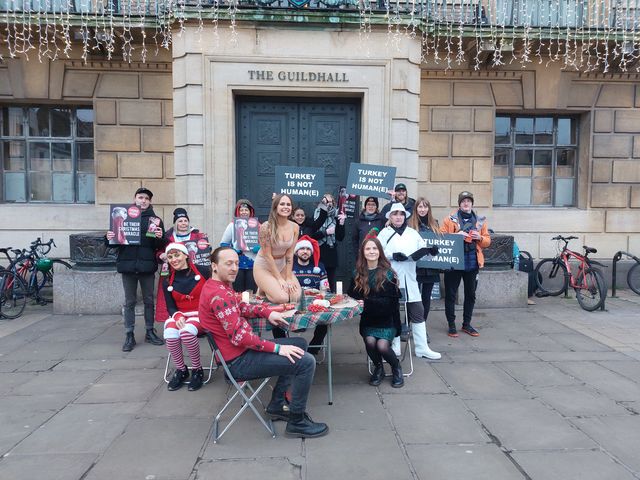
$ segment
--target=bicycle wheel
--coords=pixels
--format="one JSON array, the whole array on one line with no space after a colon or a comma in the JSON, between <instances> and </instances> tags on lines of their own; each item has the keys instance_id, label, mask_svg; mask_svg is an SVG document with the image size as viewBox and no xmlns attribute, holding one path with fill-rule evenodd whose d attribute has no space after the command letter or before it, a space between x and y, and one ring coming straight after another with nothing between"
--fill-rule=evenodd
<instances>
[{"instance_id":1,"label":"bicycle wheel","mask_svg":"<svg viewBox=\"0 0 640 480\"><path fill-rule=\"evenodd\" d=\"M28 294L26 286L19 276L8 270L2 270L0 273L0 318L15 319L21 315L26 305Z\"/></svg>"},{"instance_id":2,"label":"bicycle wheel","mask_svg":"<svg viewBox=\"0 0 640 480\"><path fill-rule=\"evenodd\" d=\"M627 276L627 282L632 291L633 291L640 296L640 263L636 262L630 269Z\"/></svg>"},{"instance_id":3,"label":"bicycle wheel","mask_svg":"<svg viewBox=\"0 0 640 480\"><path fill-rule=\"evenodd\" d=\"M41 300L49 303L53 301L53 289L54 273L55 271L68 270L73 267L65 261L58 259L52 259L52 269L45 273L38 272L37 280L38 290L38 295Z\"/></svg>"},{"instance_id":4,"label":"bicycle wheel","mask_svg":"<svg viewBox=\"0 0 640 480\"><path fill-rule=\"evenodd\" d=\"M557 296L564 292L568 284L568 274L565 266L559 259L547 258L540 261L535 268L535 278L538 288L545 294L553 296Z\"/></svg>"},{"instance_id":5,"label":"bicycle wheel","mask_svg":"<svg viewBox=\"0 0 640 480\"><path fill-rule=\"evenodd\" d=\"M574 288L578 302L583 309L587 311L593 311L600 308L606 297L606 283L603 274L596 269L591 268L587 268L584 273L585 274L576 280L582 283L580 286Z\"/></svg>"}]
</instances>

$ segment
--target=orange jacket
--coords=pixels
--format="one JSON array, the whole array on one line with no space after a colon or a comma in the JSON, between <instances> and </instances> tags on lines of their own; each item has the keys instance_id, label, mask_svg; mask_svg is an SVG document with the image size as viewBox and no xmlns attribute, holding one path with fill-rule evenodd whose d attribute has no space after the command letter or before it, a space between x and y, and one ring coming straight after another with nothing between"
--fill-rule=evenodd
<instances>
[{"instance_id":1,"label":"orange jacket","mask_svg":"<svg viewBox=\"0 0 640 480\"><path fill-rule=\"evenodd\" d=\"M484 216L477 216L478 221L475 223L481 236L480 240L475 242L476 246L477 259L479 267L483 269L484 263L484 256L482 252L482 248L487 248L491 243L491 239L488 230L488 225ZM440 229L440 233L445 233L454 234L460 231L457 214L458 210L455 210L448 215L444 220Z\"/></svg>"}]
</instances>

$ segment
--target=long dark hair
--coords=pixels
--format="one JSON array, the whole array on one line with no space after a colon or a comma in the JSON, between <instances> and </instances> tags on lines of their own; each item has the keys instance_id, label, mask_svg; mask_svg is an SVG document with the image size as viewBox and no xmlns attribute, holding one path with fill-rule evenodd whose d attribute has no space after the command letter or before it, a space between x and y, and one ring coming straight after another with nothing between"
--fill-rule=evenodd
<instances>
[{"instance_id":1,"label":"long dark hair","mask_svg":"<svg viewBox=\"0 0 640 480\"><path fill-rule=\"evenodd\" d=\"M364 255L364 250L366 245L371 242L375 244L379 252L378 264L375 277L375 290L380 290L384 282L388 280L388 272L391 271L395 283L397 283L397 278L393 270L389 261L385 255L383 248L379 240L375 237L367 237L362 243L359 249L359 253L356 263L356 272L354 281L356 290L361 291L365 297L370 293L369 278L369 269L367 261Z\"/></svg>"}]
</instances>

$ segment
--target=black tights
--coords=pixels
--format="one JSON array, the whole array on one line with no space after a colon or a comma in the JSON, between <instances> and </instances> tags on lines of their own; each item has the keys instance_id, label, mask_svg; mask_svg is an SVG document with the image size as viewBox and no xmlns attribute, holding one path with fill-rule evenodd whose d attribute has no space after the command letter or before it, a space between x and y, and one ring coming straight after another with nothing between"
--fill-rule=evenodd
<instances>
[{"instance_id":1,"label":"black tights","mask_svg":"<svg viewBox=\"0 0 640 480\"><path fill-rule=\"evenodd\" d=\"M365 336L364 340L367 353L370 358L375 365L380 365L383 359L393 368L397 368L399 361L396 355L392 349L389 341L384 339L380 339L370 336Z\"/></svg>"}]
</instances>

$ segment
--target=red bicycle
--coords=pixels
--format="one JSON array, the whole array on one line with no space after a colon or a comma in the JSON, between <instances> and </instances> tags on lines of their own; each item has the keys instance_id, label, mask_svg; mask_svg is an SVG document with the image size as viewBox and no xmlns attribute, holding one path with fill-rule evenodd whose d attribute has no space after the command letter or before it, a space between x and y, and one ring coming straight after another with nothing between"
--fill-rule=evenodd
<instances>
[{"instance_id":1,"label":"red bicycle","mask_svg":"<svg viewBox=\"0 0 640 480\"><path fill-rule=\"evenodd\" d=\"M582 246L585 251L584 256L568 249L568 241L579 238L574 236L564 237L559 235L551 239L557 241L559 254L555 257L542 259L535 268L535 279L542 296L557 296L568 290L569 286L575 290L578 302L585 311L594 311L603 305L606 297L607 287L605 278L601 270L593 265L606 266L588 257L589 253L596 253L597 249L586 246ZM560 242L564 242L563 247Z\"/></svg>"}]
</instances>

